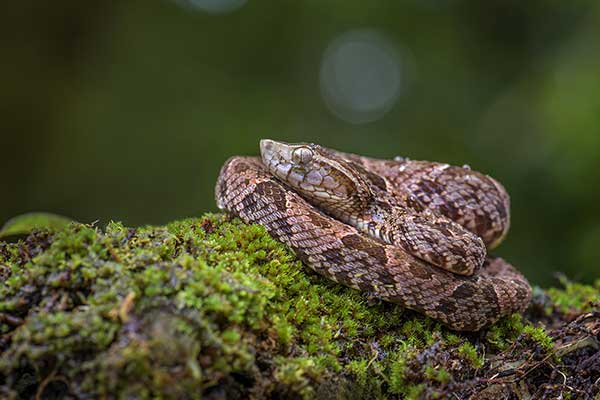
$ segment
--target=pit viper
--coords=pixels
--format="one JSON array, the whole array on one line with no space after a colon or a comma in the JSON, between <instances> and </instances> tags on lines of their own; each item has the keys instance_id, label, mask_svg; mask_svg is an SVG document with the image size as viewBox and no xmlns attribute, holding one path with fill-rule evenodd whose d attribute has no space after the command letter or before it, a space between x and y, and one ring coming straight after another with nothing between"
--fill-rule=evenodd
<instances>
[{"instance_id":1,"label":"pit viper","mask_svg":"<svg viewBox=\"0 0 600 400\"><path fill-rule=\"evenodd\" d=\"M531 287L523 275L503 259L489 254L506 236L510 224L509 197L503 186L494 179L465 166L461 167L435 162L411 160L399 157L393 160L382 160L346 153L307 143L291 144L265 139L260 142L261 157L234 156L225 162L216 181L215 196L218 207L246 222L263 225L275 239L285 244L312 270L334 281L427 315L454 330L475 331L493 323L502 317L525 309L531 300Z\"/></svg>"}]
</instances>

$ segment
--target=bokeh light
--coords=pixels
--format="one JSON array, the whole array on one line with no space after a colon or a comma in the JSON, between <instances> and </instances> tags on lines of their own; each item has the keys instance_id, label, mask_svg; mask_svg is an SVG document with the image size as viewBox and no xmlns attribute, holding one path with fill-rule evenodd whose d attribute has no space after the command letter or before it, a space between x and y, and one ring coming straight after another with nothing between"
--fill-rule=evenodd
<instances>
[{"instance_id":1,"label":"bokeh light","mask_svg":"<svg viewBox=\"0 0 600 400\"><path fill-rule=\"evenodd\" d=\"M356 124L374 121L380 118L391 109L400 94L402 86L402 71L399 56L389 43L379 33L372 31L350 31L333 40L325 52L322 63L320 75L320 85L322 96L329 109L338 117L348 122Z\"/></svg>"},{"instance_id":2,"label":"bokeh light","mask_svg":"<svg viewBox=\"0 0 600 400\"><path fill-rule=\"evenodd\" d=\"M189 8L204 11L208 13L215 14L220 14L232 12L242 7L246 2L246 0L176 0L177 3Z\"/></svg>"}]
</instances>

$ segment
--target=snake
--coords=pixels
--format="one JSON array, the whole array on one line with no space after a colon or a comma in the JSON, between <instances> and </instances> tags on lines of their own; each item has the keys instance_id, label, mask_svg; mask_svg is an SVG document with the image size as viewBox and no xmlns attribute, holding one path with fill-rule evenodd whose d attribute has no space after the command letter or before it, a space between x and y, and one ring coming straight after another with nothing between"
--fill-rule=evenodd
<instances>
[{"instance_id":1,"label":"snake","mask_svg":"<svg viewBox=\"0 0 600 400\"><path fill-rule=\"evenodd\" d=\"M218 208L246 222L264 226L270 235L290 248L302 262L317 273L335 282L367 293L371 297L394 303L427 316L456 331L477 331L492 324L503 317L527 309L533 290L524 275L502 258L490 254L506 237L510 224L510 200L505 188L496 180L469 167L398 157L392 160L383 160L342 152L311 143L287 143L263 138L260 142L260 157L234 156L228 159L221 168L215 188L215 198Z\"/></svg>"}]
</instances>

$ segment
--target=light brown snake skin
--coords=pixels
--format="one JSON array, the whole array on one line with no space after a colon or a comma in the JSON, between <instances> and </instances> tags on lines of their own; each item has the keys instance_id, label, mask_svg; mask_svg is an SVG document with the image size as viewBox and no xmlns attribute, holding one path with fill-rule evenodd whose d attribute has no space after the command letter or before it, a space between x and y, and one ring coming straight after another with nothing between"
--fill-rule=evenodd
<instances>
[{"instance_id":1,"label":"light brown snake skin","mask_svg":"<svg viewBox=\"0 0 600 400\"><path fill-rule=\"evenodd\" d=\"M294 167L300 168L319 146L311 145L291 145L270 141L261 141L263 158L272 171L267 168L261 159L253 157L231 157L222 168L215 189L216 205L248 223L263 224L273 237L290 247L303 262L318 273L332 280L417 311L437 320L454 330L475 331L496 321L503 316L524 310L531 299L531 289L524 276L501 258L487 256L482 265L464 275L449 272L416 257L400 246L387 244L360 231L356 227L332 217L308 202L293 190L289 181L285 184L272 174L274 168L264 148L273 144L294 150L300 147L310 149L287 154ZM359 174L368 175L367 182L379 182L403 207L424 210L435 218L450 219L482 238L488 249L496 246L506 234L509 225L508 198L503 188L493 179L469 169L422 161L392 161L372 159L325 149L333 164L337 158L348 161L350 170L355 165ZM346 195L345 180L341 188L330 182L334 194ZM328 194L317 198L330 203L324 208L331 214L332 197ZM342 195L343 208L351 210L356 197L345 203ZM364 224L361 215L349 221ZM454 234L448 231L449 243ZM353 196L357 187L351 187ZM377 197L387 199L383 193ZM459 232L461 238L469 236Z\"/></svg>"}]
</instances>

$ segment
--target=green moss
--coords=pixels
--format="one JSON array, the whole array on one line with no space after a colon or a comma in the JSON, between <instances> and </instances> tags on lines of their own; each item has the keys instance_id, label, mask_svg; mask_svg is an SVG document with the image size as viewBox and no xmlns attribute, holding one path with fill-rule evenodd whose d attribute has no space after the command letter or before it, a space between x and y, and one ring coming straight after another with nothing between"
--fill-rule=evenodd
<instances>
[{"instance_id":1,"label":"green moss","mask_svg":"<svg viewBox=\"0 0 600 400\"><path fill-rule=\"evenodd\" d=\"M438 325L437 329L433 330L433 325L432 320L424 318L420 319L415 318L407 321L403 324L400 330L403 335L405 335L410 342L417 345L430 345L433 341L433 332L439 331L440 327Z\"/></svg>"},{"instance_id":2,"label":"green moss","mask_svg":"<svg viewBox=\"0 0 600 400\"><path fill-rule=\"evenodd\" d=\"M470 342L466 342L462 344L457 348L458 354L462 356L473 368L478 369L482 367L484 363L483 356L479 355L477 350Z\"/></svg>"},{"instance_id":3,"label":"green moss","mask_svg":"<svg viewBox=\"0 0 600 400\"><path fill-rule=\"evenodd\" d=\"M535 327L531 325L526 325L523 330L523 333L530 337L534 341L539 345L547 352L553 351L553 339L548 335L543 327Z\"/></svg>"},{"instance_id":4,"label":"green moss","mask_svg":"<svg viewBox=\"0 0 600 400\"><path fill-rule=\"evenodd\" d=\"M446 332L444 336L445 341L447 345L451 346L455 346L459 344L460 344L461 340L460 336L450 332Z\"/></svg>"},{"instance_id":5,"label":"green moss","mask_svg":"<svg viewBox=\"0 0 600 400\"><path fill-rule=\"evenodd\" d=\"M406 393L405 400L416 400L421 398L421 395L425 388L425 384L420 384L416 385L413 385L409 387Z\"/></svg>"},{"instance_id":6,"label":"green moss","mask_svg":"<svg viewBox=\"0 0 600 400\"><path fill-rule=\"evenodd\" d=\"M406 367L407 361L407 357L400 353L396 360L392 362L388 369L387 373L387 377L389 385L389 391L393 394L397 394L406 393L407 389L405 378Z\"/></svg>"},{"instance_id":7,"label":"green moss","mask_svg":"<svg viewBox=\"0 0 600 400\"><path fill-rule=\"evenodd\" d=\"M365 385L367 381L368 375L368 364L366 359L359 359L357 360L352 360L347 364L346 369L356 378L359 385Z\"/></svg>"},{"instance_id":8,"label":"green moss","mask_svg":"<svg viewBox=\"0 0 600 400\"><path fill-rule=\"evenodd\" d=\"M570 281L563 276L559 279L564 288L548 288L548 294L553 304L561 313L567 313L575 311L584 312L589 312L597 308L600 301L600 279L595 281L594 285L586 285Z\"/></svg>"},{"instance_id":9,"label":"green moss","mask_svg":"<svg viewBox=\"0 0 600 400\"><path fill-rule=\"evenodd\" d=\"M451 376L449 372L443 368L436 368L430 365L427 365L424 372L426 378L432 381L436 381L445 384L451 380Z\"/></svg>"},{"instance_id":10,"label":"green moss","mask_svg":"<svg viewBox=\"0 0 600 400\"><path fill-rule=\"evenodd\" d=\"M438 323L389 303L374 301L365 294L326 280L302 265L286 247L272 239L261 226L249 226L223 216L208 214L204 217L173 222L166 226L129 228L112 221L104 229L76 223L56 232L37 232L17 243L0 243L0 333L0 395L27 397L46 387L41 384L56 376L68 382L69 392L80 397L176 398L221 395L236 397L317 397L325 393L361 398L432 398L443 395L456 381L475 378L484 364L483 349L489 354L509 347L522 333L547 350L553 345L550 336L515 314L476 336L451 332ZM558 307L565 307L567 294L577 297L576 304L582 306L596 295L586 287L571 285L563 291L550 292Z\"/></svg>"},{"instance_id":11,"label":"green moss","mask_svg":"<svg viewBox=\"0 0 600 400\"><path fill-rule=\"evenodd\" d=\"M486 334L486 341L493 349L500 350L506 349L523 331L524 326L521 314L512 314L511 316L505 317L489 328Z\"/></svg>"},{"instance_id":12,"label":"green moss","mask_svg":"<svg viewBox=\"0 0 600 400\"><path fill-rule=\"evenodd\" d=\"M292 358L287 358L279 357L275 359L276 367L274 374L276 379L281 383L287 387L289 391L297 393L304 398L314 398L314 389L311 384L313 382L323 378L326 369L314 362L314 359L308 357Z\"/></svg>"}]
</instances>

